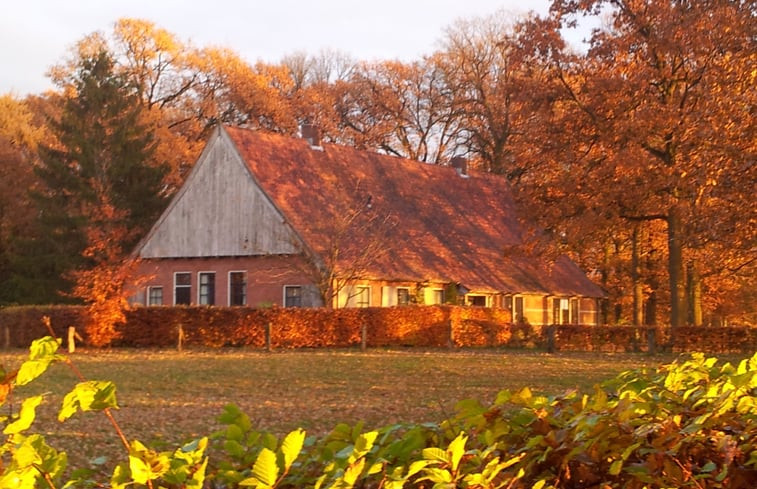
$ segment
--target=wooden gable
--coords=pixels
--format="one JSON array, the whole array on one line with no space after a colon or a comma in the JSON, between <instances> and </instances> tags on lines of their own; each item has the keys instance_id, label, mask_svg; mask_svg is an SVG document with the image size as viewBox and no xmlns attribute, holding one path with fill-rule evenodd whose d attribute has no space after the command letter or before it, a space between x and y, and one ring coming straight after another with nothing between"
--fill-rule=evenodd
<instances>
[{"instance_id":1,"label":"wooden gable","mask_svg":"<svg viewBox=\"0 0 757 489\"><path fill-rule=\"evenodd\" d=\"M298 253L301 249L299 237L286 223L285 219L258 184L224 130L219 127L214 132L201 156L181 189L137 249L140 258L177 258L235 256L245 256Z\"/></svg>"}]
</instances>

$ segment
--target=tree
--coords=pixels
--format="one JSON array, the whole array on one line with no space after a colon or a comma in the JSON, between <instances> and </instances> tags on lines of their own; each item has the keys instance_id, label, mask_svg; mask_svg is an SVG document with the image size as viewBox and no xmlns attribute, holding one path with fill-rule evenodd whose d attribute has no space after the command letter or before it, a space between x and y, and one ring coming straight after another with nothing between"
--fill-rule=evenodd
<instances>
[{"instance_id":1,"label":"tree","mask_svg":"<svg viewBox=\"0 0 757 489\"><path fill-rule=\"evenodd\" d=\"M455 144L460 134L459 118L452 105L450 93L444 79L444 73L434 59L426 59L417 62L407 63L392 61L360 65L354 72L340 102L338 111L341 121L342 137L360 147L377 150L385 153L430 163L439 163L450 157L456 148Z\"/></svg>"},{"instance_id":2,"label":"tree","mask_svg":"<svg viewBox=\"0 0 757 489\"><path fill-rule=\"evenodd\" d=\"M118 239L119 249L128 252L152 224L164 207L163 178L166 172L165 166L152 163L150 157L154 147L151 132L142 119L143 109L135 91L122 77L114 72L114 61L107 51L99 50L81 59L78 69L65 83L73 92L64 100L60 119L50 121L50 126L58 141L58 146L40 148L41 163L36 170L44 185L35 195L39 208L39 221L42 231L37 248L58 256L60 265L54 272L59 288L66 292L70 286L68 271L89 266L81 255L91 244L88 239L95 228L103 225L95 217L104 203L114 207L116 223L129 231Z\"/></svg>"},{"instance_id":3,"label":"tree","mask_svg":"<svg viewBox=\"0 0 757 489\"><path fill-rule=\"evenodd\" d=\"M590 48L583 59L573 55L554 64L573 114L582 113L588 138L576 138L589 156L581 159L585 165L580 172L583 181L597 183L592 189L602 205L607 206L612 214L629 222L662 220L666 224L671 323L675 327L687 321L687 310L695 307L697 300L687 301L687 267L692 291L702 276L697 256L724 242L740 256L739 263L745 265L754 261L755 210L741 208L736 224L723 213L724 208L734 212L740 202L751 199L755 177L755 125L751 107L755 107L755 10L747 3L726 1L555 0L551 9L560 26L570 25L577 16L604 13L608 16L609 26L593 32ZM722 271L733 269L721 261L713 264ZM702 315L688 314L696 324ZM691 299L702 296L691 292Z\"/></svg>"},{"instance_id":4,"label":"tree","mask_svg":"<svg viewBox=\"0 0 757 489\"><path fill-rule=\"evenodd\" d=\"M181 41L174 35L149 21L130 18L121 18L115 22L111 33L94 32L81 39L74 47L69 56L50 70L50 78L66 92L73 94L76 90L71 82L83 61L102 51L107 52L113 61L113 71L132 87L138 101L143 107L143 118L148 119L155 136L155 146L152 157L154 161L167 164L169 168L166 184L165 193L171 193L181 185L184 177L199 154L205 128L198 116L198 105L203 104L202 91L198 89L201 76L202 59L197 50L190 45Z\"/></svg>"},{"instance_id":5,"label":"tree","mask_svg":"<svg viewBox=\"0 0 757 489\"><path fill-rule=\"evenodd\" d=\"M43 137L44 131L35 123L32 111L26 103L9 95L2 95L0 99L0 304L22 302L23 278L25 271L20 267L19 258L24 247L24 238L30 234L34 220L34 205L29 197L28 190L34 188L37 183L33 170L36 159L37 146Z\"/></svg>"},{"instance_id":6,"label":"tree","mask_svg":"<svg viewBox=\"0 0 757 489\"><path fill-rule=\"evenodd\" d=\"M447 30L442 51L436 55L436 64L444 74L447 89L451 94L453 107L460 115L463 143L475 157L483 170L506 175L509 179L517 178L519 172L514 168L518 160L514 150L528 144L527 135L523 125L530 117L530 98L540 93L528 85L537 78L522 61L512 21L501 11L490 17L459 21Z\"/></svg>"},{"instance_id":7,"label":"tree","mask_svg":"<svg viewBox=\"0 0 757 489\"><path fill-rule=\"evenodd\" d=\"M328 237L324 242L310 243L306 246L296 243L306 259L306 264L298 269L309 276L316 288L325 307L341 306L339 300L346 291L347 300L351 299L355 293L351 288L357 280L369 278L373 268L392 254L395 244L392 240L393 231L399 223L397 217L387 211L362 189L359 180L345 184L351 195L344 201L343 212L317 225L315 234Z\"/></svg>"}]
</instances>

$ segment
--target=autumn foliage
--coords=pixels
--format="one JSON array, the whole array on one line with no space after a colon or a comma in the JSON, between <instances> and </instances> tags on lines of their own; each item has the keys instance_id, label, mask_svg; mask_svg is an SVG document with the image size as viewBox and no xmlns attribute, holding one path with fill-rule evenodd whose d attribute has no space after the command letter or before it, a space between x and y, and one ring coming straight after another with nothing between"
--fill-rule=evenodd
<instances>
[{"instance_id":1,"label":"autumn foliage","mask_svg":"<svg viewBox=\"0 0 757 489\"><path fill-rule=\"evenodd\" d=\"M0 133L3 181L45 190L30 168L38 163L37 146L62 149L48 129L75 100L78 69L97 52L112 60L112 73L140 113L141 131L154 137L146 166L166 170L156 193L168 198L182 183L213 125L225 124L295 135L302 122L317 125L324 141L445 165L455 156L466 156L472 166L507 177L531 231L525 248L547 260L566 252L609 293L602 315L608 324L661 325L742 325L755 323L755 241L757 222L753 202L755 175L755 10L751 2L707 1L553 0L549 15L511 18L502 11L483 18L461 19L443 32L438 50L418 60L362 62L342 52L294 53L275 63L251 62L229 48L195 46L147 20L123 18L110 31L88 34L50 71L59 91L21 101L4 97ZM54 301L56 289L71 293L71 283L63 279L77 264L71 235L35 225L35 206L12 184L0 199L0 304ZM585 16L600 21L581 46L568 46L563 34ZM77 114L83 122L92 114Z\"/></svg>"},{"instance_id":2,"label":"autumn foliage","mask_svg":"<svg viewBox=\"0 0 757 489\"><path fill-rule=\"evenodd\" d=\"M0 454L0 481L12 488L100 486L119 487L247 487L273 489L308 487L383 487L390 489L441 487L511 488L516 489L681 487L751 489L757 476L757 408L757 354L731 365L699 353L661 367L625 371L585 392L571 391L556 395L543 395L528 388L499 391L493 400L464 399L456 403L454 412L438 422L403 422L375 428L338 422L329 433L312 435L299 427L282 436L261 430L237 405L227 403L217 420L222 428L209 436L204 432L176 449L129 438L111 411L120 407L114 382L86 379L68 356L58 353L60 343L48 335L33 342L27 359L16 369L0 366L0 406L7 408L20 397L20 408L0 417L4 426ZM38 433L37 409L49 395L28 395L21 387L34 382L55 362L65 362L79 380L64 396L56 417L60 423L85 413L102 413L111 423L113 439L120 439L122 448L92 446L99 459L96 470L69 464L68 452L54 446L51 435ZM262 410L277 409L273 403Z\"/></svg>"},{"instance_id":3,"label":"autumn foliage","mask_svg":"<svg viewBox=\"0 0 757 489\"><path fill-rule=\"evenodd\" d=\"M14 307L0 310L0 331L7 331L8 346L20 347L47 333L40 323L43 316L48 316L57 335L66 339L68 326L73 326L82 334L86 345L105 345L127 347L176 348L181 334L183 348L247 347L267 348L266 335L270 330L270 346L275 349L360 347L365 329L367 347L478 348L483 347L538 348L558 351L637 352L674 352L707 351L725 353L754 352L757 348L757 328L733 327L706 328L686 327L673 329L656 327L559 325L547 327L511 323L509 310L451 306L423 306L357 309L273 308L267 309L208 307L182 307L134 308L123 312L123 322L113 323L107 328L92 328L92 307L55 306L51 307Z\"/></svg>"}]
</instances>

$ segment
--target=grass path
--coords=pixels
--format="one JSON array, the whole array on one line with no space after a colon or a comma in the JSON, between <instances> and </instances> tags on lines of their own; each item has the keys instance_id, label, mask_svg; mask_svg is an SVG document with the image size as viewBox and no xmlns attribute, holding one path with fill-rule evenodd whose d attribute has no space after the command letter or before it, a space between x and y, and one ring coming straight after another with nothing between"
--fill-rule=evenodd
<instances>
[{"instance_id":1,"label":"grass path","mask_svg":"<svg viewBox=\"0 0 757 489\"><path fill-rule=\"evenodd\" d=\"M216 418L225 404L233 402L249 415L258 429L282 434L300 426L312 434L323 434L340 422L354 423L364 421L367 429L397 422L440 421L453 412L455 401L471 397L489 403L499 391L506 388L513 390L528 386L536 392L558 394L570 389L588 390L596 383L629 368L666 363L675 357L625 354L577 353L544 354L540 352L480 350L370 350L364 353L353 350L303 350L268 353L244 350L193 351L189 352L117 350L112 352L90 351L77 352L72 358L88 379L115 381L120 408L114 414L129 438L147 442L157 440L171 447L188 439L209 434L217 428ZM55 364L42 379L18 394L46 393L46 402L39 408L36 429L44 434L51 445L68 450L74 465L119 448L112 429L102 415L95 413L80 414L60 425L55 418L63 396L76 382L72 373L62 364ZM0 356L6 368L20 364L24 355L20 352Z\"/></svg>"}]
</instances>

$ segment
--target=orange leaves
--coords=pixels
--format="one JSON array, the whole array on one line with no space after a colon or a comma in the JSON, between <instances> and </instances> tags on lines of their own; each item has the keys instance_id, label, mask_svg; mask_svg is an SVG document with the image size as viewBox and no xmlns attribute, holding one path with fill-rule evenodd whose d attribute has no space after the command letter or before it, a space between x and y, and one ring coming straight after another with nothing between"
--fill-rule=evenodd
<instances>
[{"instance_id":1,"label":"orange leaves","mask_svg":"<svg viewBox=\"0 0 757 489\"><path fill-rule=\"evenodd\" d=\"M89 269L77 270L72 273L76 283L71 294L81 299L88 305L88 316L85 331L90 343L95 346L106 346L119 336L116 326L125 322L124 311L129 308L125 286L133 277L136 271L136 259L124 258L124 252L121 245L132 232L126 227L124 219L127 213L114 207L102 189L96 188L98 200L90 209L91 222L86 231L88 245L82 255L90 260L92 265Z\"/></svg>"}]
</instances>

